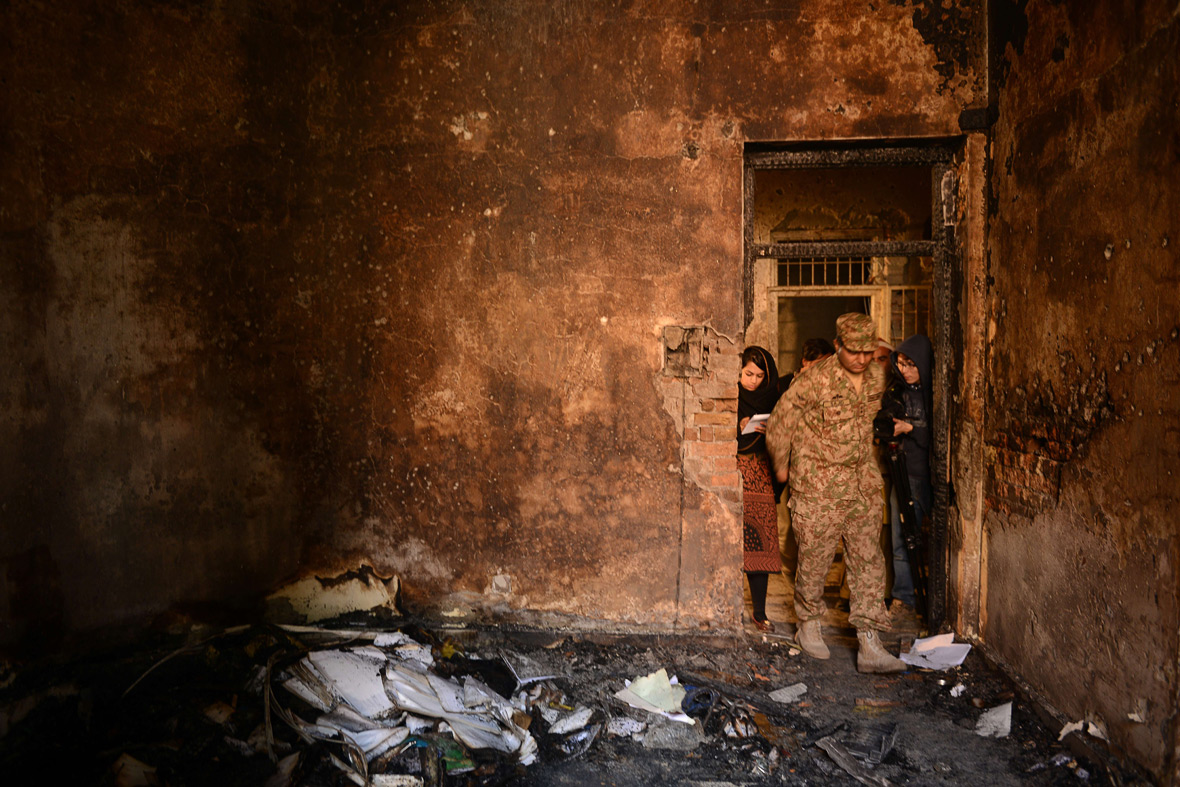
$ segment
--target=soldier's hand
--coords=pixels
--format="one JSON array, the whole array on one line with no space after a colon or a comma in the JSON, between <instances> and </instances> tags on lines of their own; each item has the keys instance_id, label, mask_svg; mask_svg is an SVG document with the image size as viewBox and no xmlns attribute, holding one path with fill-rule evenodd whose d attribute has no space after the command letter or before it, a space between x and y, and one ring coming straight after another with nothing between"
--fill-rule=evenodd
<instances>
[{"instance_id":1,"label":"soldier's hand","mask_svg":"<svg viewBox=\"0 0 1180 787\"><path fill-rule=\"evenodd\" d=\"M788 478L789 468L783 468L783 469L776 471L776 478L778 482L784 484L787 482Z\"/></svg>"}]
</instances>

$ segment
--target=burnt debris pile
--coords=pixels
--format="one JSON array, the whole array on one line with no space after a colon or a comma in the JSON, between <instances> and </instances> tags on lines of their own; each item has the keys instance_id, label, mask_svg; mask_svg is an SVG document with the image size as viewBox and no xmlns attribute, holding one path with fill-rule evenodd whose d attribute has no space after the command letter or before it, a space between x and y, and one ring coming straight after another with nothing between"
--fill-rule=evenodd
<instances>
[{"instance_id":1,"label":"burnt debris pile","mask_svg":"<svg viewBox=\"0 0 1180 787\"><path fill-rule=\"evenodd\" d=\"M1067 748L1000 677L972 653L963 665L940 671L916 668L899 676L861 676L837 655L829 662L809 661L787 638L647 637L453 625L431 627L399 621L331 621L322 625L238 627L175 646L72 663L7 668L0 694L0 770L18 779L121 785L267 785L273 787L336 785L548 785L598 783L607 772L614 784L775 783L953 784L985 779L990 783L1110 784L1107 771Z\"/></svg>"}]
</instances>

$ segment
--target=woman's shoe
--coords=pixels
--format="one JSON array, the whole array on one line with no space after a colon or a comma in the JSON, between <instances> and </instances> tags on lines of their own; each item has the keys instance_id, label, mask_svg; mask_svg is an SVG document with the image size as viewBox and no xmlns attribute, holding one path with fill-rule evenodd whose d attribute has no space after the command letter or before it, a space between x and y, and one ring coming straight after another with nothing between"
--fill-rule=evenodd
<instances>
[{"instance_id":1,"label":"woman's shoe","mask_svg":"<svg viewBox=\"0 0 1180 787\"><path fill-rule=\"evenodd\" d=\"M775 626L768 620L761 620L753 619L753 624L759 631L769 633L775 631Z\"/></svg>"}]
</instances>

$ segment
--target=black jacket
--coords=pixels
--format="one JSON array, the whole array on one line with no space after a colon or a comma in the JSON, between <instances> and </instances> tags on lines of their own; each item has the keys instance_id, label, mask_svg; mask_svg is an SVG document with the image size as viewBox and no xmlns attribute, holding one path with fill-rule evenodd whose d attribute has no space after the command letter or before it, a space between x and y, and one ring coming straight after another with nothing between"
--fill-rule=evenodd
<instances>
[{"instance_id":1,"label":"black jacket","mask_svg":"<svg viewBox=\"0 0 1180 787\"><path fill-rule=\"evenodd\" d=\"M928 338L919 334L906 339L890 356L893 378L882 399L882 407L874 421L874 433L883 443L893 441L894 418L912 423L913 430L896 438L905 456L908 475L912 477L930 477L932 395L931 373L932 363L932 348ZM915 362L920 375L918 383L910 385L905 382L897 367L898 353L904 354Z\"/></svg>"}]
</instances>

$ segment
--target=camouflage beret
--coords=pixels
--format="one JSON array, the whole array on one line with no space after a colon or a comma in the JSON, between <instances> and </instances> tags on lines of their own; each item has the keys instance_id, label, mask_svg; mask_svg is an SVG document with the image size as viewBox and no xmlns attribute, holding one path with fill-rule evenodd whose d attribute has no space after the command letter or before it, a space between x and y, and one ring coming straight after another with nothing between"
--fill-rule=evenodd
<instances>
[{"instance_id":1,"label":"camouflage beret","mask_svg":"<svg viewBox=\"0 0 1180 787\"><path fill-rule=\"evenodd\" d=\"M878 346L878 340L876 328L871 318L867 315L859 313L848 313L839 317L836 322L837 336L842 346L847 350L853 352L874 352Z\"/></svg>"}]
</instances>

